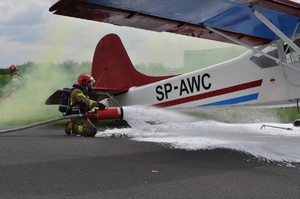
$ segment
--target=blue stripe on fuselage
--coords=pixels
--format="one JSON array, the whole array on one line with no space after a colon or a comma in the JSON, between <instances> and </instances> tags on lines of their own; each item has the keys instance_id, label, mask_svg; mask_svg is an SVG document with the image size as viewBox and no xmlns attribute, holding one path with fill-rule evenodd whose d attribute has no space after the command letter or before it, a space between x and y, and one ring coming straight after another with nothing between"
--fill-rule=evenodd
<instances>
[{"instance_id":1,"label":"blue stripe on fuselage","mask_svg":"<svg viewBox=\"0 0 300 199\"><path fill-rule=\"evenodd\" d=\"M254 100L257 100L259 93L255 93L255 94L248 95L235 98L224 100L212 103L201 105L197 106L197 107L214 106L230 105L235 104L241 103Z\"/></svg>"}]
</instances>

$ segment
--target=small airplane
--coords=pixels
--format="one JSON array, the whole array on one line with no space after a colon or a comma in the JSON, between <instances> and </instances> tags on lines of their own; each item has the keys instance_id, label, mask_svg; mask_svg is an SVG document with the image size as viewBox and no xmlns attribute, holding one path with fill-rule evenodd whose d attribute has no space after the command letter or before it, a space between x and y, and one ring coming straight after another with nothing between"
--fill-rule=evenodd
<instances>
[{"instance_id":1,"label":"small airplane","mask_svg":"<svg viewBox=\"0 0 300 199\"><path fill-rule=\"evenodd\" d=\"M114 34L108 34L100 40L95 50L91 73L96 81L94 85L95 95L91 97L98 100L105 100L109 103L116 103L122 106L135 105L149 105L161 107L191 109L224 108L277 107L285 107L298 106L298 100L300 96L300 4L290 0L174 0L124 0L60 0L48 10L56 14L124 26L160 32L164 32L237 44L246 47L250 50L234 59L206 68L180 75L155 77L142 74L135 69L119 37ZM58 104L61 93L60 89L49 97L45 104Z\"/></svg>"}]
</instances>

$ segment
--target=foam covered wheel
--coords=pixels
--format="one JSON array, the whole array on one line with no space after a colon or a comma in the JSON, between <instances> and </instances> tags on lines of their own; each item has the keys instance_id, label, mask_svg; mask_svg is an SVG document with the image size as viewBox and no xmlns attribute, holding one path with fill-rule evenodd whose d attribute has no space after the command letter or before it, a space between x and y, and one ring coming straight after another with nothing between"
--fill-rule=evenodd
<instances>
[{"instance_id":1,"label":"foam covered wheel","mask_svg":"<svg viewBox=\"0 0 300 199\"><path fill-rule=\"evenodd\" d=\"M293 126L299 127L300 125L300 119L298 119L294 121Z\"/></svg>"}]
</instances>

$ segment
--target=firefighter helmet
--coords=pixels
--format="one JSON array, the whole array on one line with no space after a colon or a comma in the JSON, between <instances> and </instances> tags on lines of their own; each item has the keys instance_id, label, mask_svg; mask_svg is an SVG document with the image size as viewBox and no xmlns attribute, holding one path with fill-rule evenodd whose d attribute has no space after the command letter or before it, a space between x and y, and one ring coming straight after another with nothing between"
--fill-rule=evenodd
<instances>
[{"instance_id":1,"label":"firefighter helmet","mask_svg":"<svg viewBox=\"0 0 300 199\"><path fill-rule=\"evenodd\" d=\"M94 78L90 75L86 73L82 73L84 74L80 74L78 77L78 80L77 81L78 85L85 86L83 87L90 85L88 84L93 84L95 82Z\"/></svg>"},{"instance_id":2,"label":"firefighter helmet","mask_svg":"<svg viewBox=\"0 0 300 199\"><path fill-rule=\"evenodd\" d=\"M9 71L13 71L14 70L18 68L14 65L12 65L9 67Z\"/></svg>"}]
</instances>

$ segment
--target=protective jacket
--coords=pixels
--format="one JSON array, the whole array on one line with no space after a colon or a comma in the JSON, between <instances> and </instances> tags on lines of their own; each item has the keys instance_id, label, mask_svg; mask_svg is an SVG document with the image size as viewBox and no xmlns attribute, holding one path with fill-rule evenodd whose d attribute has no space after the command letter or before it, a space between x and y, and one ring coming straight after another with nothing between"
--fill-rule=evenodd
<instances>
[{"instance_id":1,"label":"protective jacket","mask_svg":"<svg viewBox=\"0 0 300 199\"><path fill-rule=\"evenodd\" d=\"M76 112L76 111L80 110L80 113L84 113L91 110L94 106L95 107L99 106L99 103L96 101L90 100L86 90L78 88L74 88L71 94L70 99L70 106L71 110Z\"/></svg>"},{"instance_id":2,"label":"protective jacket","mask_svg":"<svg viewBox=\"0 0 300 199\"><path fill-rule=\"evenodd\" d=\"M19 70L14 69L16 70L11 71L10 76L11 76L12 86L12 90L14 90L20 87L20 75L18 71Z\"/></svg>"}]
</instances>

